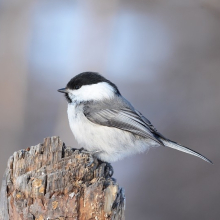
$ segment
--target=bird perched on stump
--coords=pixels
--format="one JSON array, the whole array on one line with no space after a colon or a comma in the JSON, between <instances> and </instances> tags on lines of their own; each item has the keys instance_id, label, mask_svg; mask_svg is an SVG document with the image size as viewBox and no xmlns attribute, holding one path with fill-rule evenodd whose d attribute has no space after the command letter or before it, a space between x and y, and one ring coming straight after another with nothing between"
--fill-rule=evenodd
<instances>
[{"instance_id":1,"label":"bird perched on stump","mask_svg":"<svg viewBox=\"0 0 220 220\"><path fill-rule=\"evenodd\" d=\"M98 159L109 163L137 153L141 153L152 147L162 146L172 148L198 157L210 163L213 163L211 161L202 155L190 149L168 139L158 132L148 119L144 117L141 113L132 106L131 103L124 98L115 84L108 80L98 73L90 72L85 72L77 75L69 81L66 87L57 91L65 94L66 99L68 102L68 110L67 110L70 127L78 143L83 146L83 148L92 153L95 153Z\"/></svg>"}]
</instances>

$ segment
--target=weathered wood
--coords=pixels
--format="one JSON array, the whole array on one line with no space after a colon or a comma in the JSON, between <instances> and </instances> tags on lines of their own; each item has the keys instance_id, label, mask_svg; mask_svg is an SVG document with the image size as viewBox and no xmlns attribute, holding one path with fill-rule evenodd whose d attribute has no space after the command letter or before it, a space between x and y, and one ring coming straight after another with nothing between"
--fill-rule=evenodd
<instances>
[{"instance_id":1,"label":"weathered wood","mask_svg":"<svg viewBox=\"0 0 220 220\"><path fill-rule=\"evenodd\" d=\"M88 153L84 153L79 150L69 148L56 136L51 138L46 138L43 143L14 153L9 159L7 168L3 179L0 197L0 220L47 220L51 219L74 220L120 220L124 219L125 198L123 191L118 185L114 179L110 177L110 172L109 165L99 161L94 157Z\"/></svg>"}]
</instances>

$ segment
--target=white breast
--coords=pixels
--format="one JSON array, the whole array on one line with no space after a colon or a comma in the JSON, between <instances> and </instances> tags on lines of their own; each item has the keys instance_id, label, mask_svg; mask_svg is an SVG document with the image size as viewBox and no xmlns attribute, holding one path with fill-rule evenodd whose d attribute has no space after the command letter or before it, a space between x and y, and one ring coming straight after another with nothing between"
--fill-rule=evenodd
<instances>
[{"instance_id":1,"label":"white breast","mask_svg":"<svg viewBox=\"0 0 220 220\"><path fill-rule=\"evenodd\" d=\"M131 133L115 128L111 127L103 126L93 123L88 120L83 113L83 106L70 103L67 110L70 127L78 143L84 148L89 151L102 151L97 155L99 159L104 161L111 162L118 160L126 156L145 151L152 144L144 139L135 139Z\"/></svg>"}]
</instances>

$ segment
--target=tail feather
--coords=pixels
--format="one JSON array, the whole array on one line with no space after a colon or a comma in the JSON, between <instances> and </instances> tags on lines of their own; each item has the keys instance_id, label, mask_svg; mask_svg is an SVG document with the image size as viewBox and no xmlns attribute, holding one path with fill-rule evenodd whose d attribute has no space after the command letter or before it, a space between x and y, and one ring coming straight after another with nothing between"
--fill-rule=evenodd
<instances>
[{"instance_id":1,"label":"tail feather","mask_svg":"<svg viewBox=\"0 0 220 220\"><path fill-rule=\"evenodd\" d=\"M195 151L188 148L180 145L174 142L169 140L165 140L161 138L160 139L166 147L169 147L183 152L193 155L202 159L209 163L213 164L213 162L204 156Z\"/></svg>"}]
</instances>

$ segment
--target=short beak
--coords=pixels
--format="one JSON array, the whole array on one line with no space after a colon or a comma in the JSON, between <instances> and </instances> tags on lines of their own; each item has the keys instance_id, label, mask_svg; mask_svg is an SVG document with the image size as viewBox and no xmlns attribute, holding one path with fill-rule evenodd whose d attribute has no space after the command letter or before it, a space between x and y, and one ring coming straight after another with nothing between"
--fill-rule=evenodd
<instances>
[{"instance_id":1,"label":"short beak","mask_svg":"<svg viewBox=\"0 0 220 220\"><path fill-rule=\"evenodd\" d=\"M68 93L68 92L66 88L61 88L63 89L58 89L58 92L64 93Z\"/></svg>"}]
</instances>

